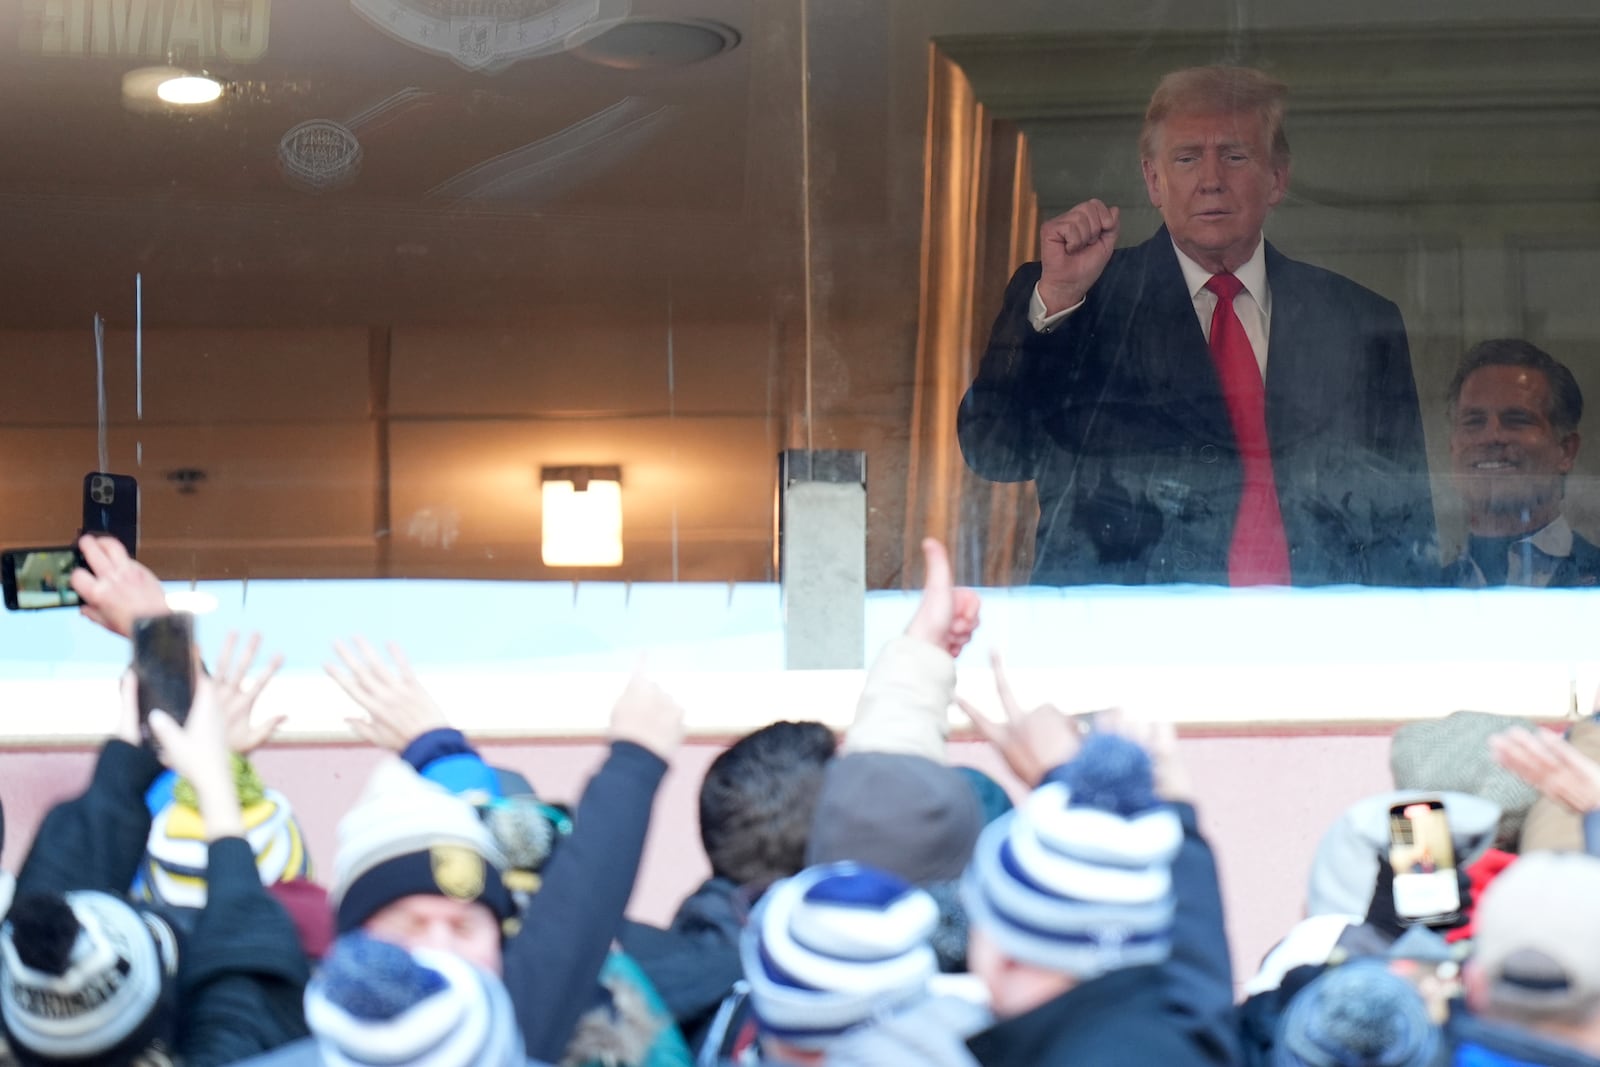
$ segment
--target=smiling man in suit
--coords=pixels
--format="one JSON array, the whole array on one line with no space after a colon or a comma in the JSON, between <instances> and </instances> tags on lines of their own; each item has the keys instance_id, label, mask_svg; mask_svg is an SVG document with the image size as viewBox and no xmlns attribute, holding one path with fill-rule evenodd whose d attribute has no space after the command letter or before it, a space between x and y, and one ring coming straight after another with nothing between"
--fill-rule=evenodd
<instances>
[{"instance_id":1,"label":"smiling man in suit","mask_svg":"<svg viewBox=\"0 0 1600 1067\"><path fill-rule=\"evenodd\" d=\"M1583 411L1583 395L1570 369L1533 344L1516 338L1482 341L1465 355L1449 390L1451 477L1465 507L1469 536L1460 556L1446 568L1446 584L1456 586L1592 587L1600 582L1600 548L1574 532L1563 513L1566 478L1574 467L1580 445L1578 427Z\"/></svg>"},{"instance_id":2,"label":"smiling man in suit","mask_svg":"<svg viewBox=\"0 0 1600 1067\"><path fill-rule=\"evenodd\" d=\"M1041 227L1042 261L1023 265L1013 278L976 379L960 406L959 439L969 466L996 481L1036 481L1040 506L1033 576L1035 584L1191 582L1238 585L1433 584L1438 576L1434 519L1417 394L1402 317L1393 303L1337 274L1289 259L1264 240L1262 225L1287 192L1290 168L1283 84L1253 69L1203 66L1168 74L1151 97L1139 146L1146 191L1165 224L1145 243L1118 249L1120 210L1093 199Z\"/></svg>"}]
</instances>

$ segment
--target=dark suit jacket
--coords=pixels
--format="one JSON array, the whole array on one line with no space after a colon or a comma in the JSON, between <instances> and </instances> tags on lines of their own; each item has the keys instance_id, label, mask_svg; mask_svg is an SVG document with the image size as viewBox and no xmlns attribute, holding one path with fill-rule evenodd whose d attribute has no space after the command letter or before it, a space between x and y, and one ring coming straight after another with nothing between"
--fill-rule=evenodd
<instances>
[{"instance_id":1,"label":"dark suit jacket","mask_svg":"<svg viewBox=\"0 0 1600 1067\"><path fill-rule=\"evenodd\" d=\"M1574 531L1571 553L1555 564L1546 588L1575 588L1600 586L1600 548ZM1443 584L1450 587L1469 588L1480 587L1484 576L1469 557L1464 554L1445 567Z\"/></svg>"},{"instance_id":2,"label":"dark suit jacket","mask_svg":"<svg viewBox=\"0 0 1600 1067\"><path fill-rule=\"evenodd\" d=\"M1144 244L1116 251L1082 306L1049 335L1033 331L1027 313L1041 265L1025 264L1013 277L978 374L959 410L959 438L966 461L979 475L996 481L1036 481L1040 505L1033 579L1036 584L1191 582L1226 584L1228 552L1242 485L1242 468L1218 378L1168 234L1164 227ZM1395 304L1337 274L1289 259L1268 244L1264 255L1272 305L1266 380L1266 417L1294 584L1436 584L1439 572L1423 432L1403 322Z\"/></svg>"}]
</instances>

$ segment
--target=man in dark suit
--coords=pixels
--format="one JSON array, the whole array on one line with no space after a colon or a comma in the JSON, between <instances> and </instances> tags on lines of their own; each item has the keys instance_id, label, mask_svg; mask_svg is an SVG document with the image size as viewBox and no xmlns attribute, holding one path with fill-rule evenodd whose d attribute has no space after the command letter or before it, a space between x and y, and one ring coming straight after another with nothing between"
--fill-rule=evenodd
<instances>
[{"instance_id":1,"label":"man in dark suit","mask_svg":"<svg viewBox=\"0 0 1600 1067\"><path fill-rule=\"evenodd\" d=\"M1165 225L1146 243L1118 249L1119 209L1093 199L1042 225L1042 263L1025 264L1013 278L976 379L960 406L959 437L968 465L996 481L1036 481L1040 505L1033 579L1038 584L1189 582L1228 584L1432 584L1438 577L1434 521L1421 421L1403 322L1395 304L1336 274L1286 258L1262 238L1264 219L1286 194L1291 163L1283 124L1285 87L1257 70L1208 66L1168 74L1152 96L1141 138L1142 176Z\"/></svg>"},{"instance_id":2,"label":"man in dark suit","mask_svg":"<svg viewBox=\"0 0 1600 1067\"><path fill-rule=\"evenodd\" d=\"M1518 339L1495 339L1476 345L1463 359L1449 390L1452 480L1466 507L1469 537L1460 556L1446 568L1446 585L1469 587L1511 585L1545 587L1595 586L1600 580L1600 549L1573 531L1562 511L1566 476L1572 471L1580 446L1579 423L1584 402L1571 370L1538 347Z\"/></svg>"}]
</instances>

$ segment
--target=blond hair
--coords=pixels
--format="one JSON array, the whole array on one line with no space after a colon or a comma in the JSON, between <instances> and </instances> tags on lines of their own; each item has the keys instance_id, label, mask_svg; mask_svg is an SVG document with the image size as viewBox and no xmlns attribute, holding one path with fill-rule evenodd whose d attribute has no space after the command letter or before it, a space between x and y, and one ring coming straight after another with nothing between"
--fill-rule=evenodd
<instances>
[{"instance_id":1,"label":"blond hair","mask_svg":"<svg viewBox=\"0 0 1600 1067\"><path fill-rule=\"evenodd\" d=\"M1286 166L1290 158L1289 144L1284 126L1288 90L1285 84L1260 71L1251 68L1218 65L1182 69L1169 73L1162 78L1151 97L1146 113L1139 146L1142 159L1154 159L1155 136L1160 126L1170 115L1221 114L1233 115L1254 113L1261 117L1268 136L1271 160L1275 166Z\"/></svg>"}]
</instances>

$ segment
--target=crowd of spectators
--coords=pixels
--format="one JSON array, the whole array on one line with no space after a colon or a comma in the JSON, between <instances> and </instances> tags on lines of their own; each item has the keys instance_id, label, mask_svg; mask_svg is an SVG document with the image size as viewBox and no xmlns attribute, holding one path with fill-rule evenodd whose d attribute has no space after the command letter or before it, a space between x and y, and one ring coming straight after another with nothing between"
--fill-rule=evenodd
<instances>
[{"instance_id":1,"label":"crowd of spectators","mask_svg":"<svg viewBox=\"0 0 1600 1067\"><path fill-rule=\"evenodd\" d=\"M1171 726L1020 706L995 658L996 712L955 698L956 661L978 625L979 596L954 586L944 547L925 541L926 588L906 631L878 653L843 737L817 722L774 722L732 743L708 768L700 791L699 826L711 873L662 928L626 919L658 786L684 734L684 710L654 682L635 675L612 709L609 754L574 805L555 804L514 768L491 766L425 691L400 649L340 643L328 671L357 706L353 731L389 753L338 825L336 854L311 860L285 784L263 782L249 759L280 725L252 713L281 660L256 670L260 640L229 641L200 669L186 716L152 713L143 732L131 680L86 790L48 812L0 905L0 1016L10 1061L25 1064L543 1064L666 1067L733 1065L1244 1065L1368 1067L1600 1063L1600 780L1590 723L1563 734L1534 724L1468 713L1402 728L1392 743L1396 791L1361 801L1326 833L1309 877L1308 914L1249 975L1233 975L1216 866ZM158 578L109 538L85 537L75 584L91 620L126 637L137 619L167 611ZM956 705L1017 779L1003 783L947 760L946 741ZM1413 810L1436 816L1449 841L1423 842L1397 867L1393 820ZM1447 869L1454 907L1420 915L1397 886Z\"/></svg>"}]
</instances>

